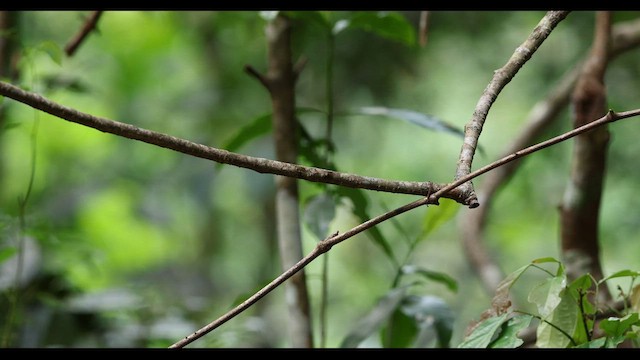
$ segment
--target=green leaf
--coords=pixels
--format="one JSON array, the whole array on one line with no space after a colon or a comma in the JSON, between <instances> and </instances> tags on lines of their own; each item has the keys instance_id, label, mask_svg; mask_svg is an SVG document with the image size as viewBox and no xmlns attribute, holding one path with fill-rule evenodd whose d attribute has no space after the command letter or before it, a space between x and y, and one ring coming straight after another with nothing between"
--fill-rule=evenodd
<instances>
[{"instance_id":1,"label":"green leaf","mask_svg":"<svg viewBox=\"0 0 640 360\"><path fill-rule=\"evenodd\" d=\"M354 214L359 217L362 222L367 222L370 218L368 214L368 200L366 194L363 190L359 189L343 187L338 187L336 191L338 195L343 196L351 200L354 206L353 211ZM383 236L378 227L373 227L365 231L377 245L380 246L383 251L390 259L394 259L393 249L392 248Z\"/></svg>"},{"instance_id":2,"label":"green leaf","mask_svg":"<svg viewBox=\"0 0 640 360\"><path fill-rule=\"evenodd\" d=\"M560 302L558 304L548 316L543 317L543 321L538 325L537 332L536 346L539 348L565 348L573 342L571 336L575 331L578 319L578 309L574 302L572 297L566 291L559 295Z\"/></svg>"},{"instance_id":3,"label":"green leaf","mask_svg":"<svg viewBox=\"0 0 640 360\"><path fill-rule=\"evenodd\" d=\"M437 347L444 348L449 347L453 331L453 325L455 317L454 312L444 300L438 297L429 295L421 296L412 295L404 298L400 308L403 313L413 319L415 325L419 330L413 341L413 347L427 347L435 337L437 343Z\"/></svg>"},{"instance_id":4,"label":"green leaf","mask_svg":"<svg viewBox=\"0 0 640 360\"><path fill-rule=\"evenodd\" d=\"M236 152L243 146L255 139L270 133L272 129L272 113L267 113L256 118L248 124L242 127L229 139L223 144L222 148L231 152ZM299 115L312 112L323 112L319 110L311 108L296 108L296 114ZM217 163L215 167L219 168L225 164Z\"/></svg>"},{"instance_id":5,"label":"green leaf","mask_svg":"<svg viewBox=\"0 0 640 360\"><path fill-rule=\"evenodd\" d=\"M601 321L599 325L606 335L610 337L624 337L626 332L630 329L633 325L640 326L639 314L634 312L626 315L622 318L610 317Z\"/></svg>"},{"instance_id":6,"label":"green leaf","mask_svg":"<svg viewBox=\"0 0 640 360\"><path fill-rule=\"evenodd\" d=\"M416 43L416 28L403 16L396 12L383 12L360 11L355 13L348 23L348 28L356 28L375 33L385 38L402 43L409 46L414 46ZM334 29L334 34L338 33Z\"/></svg>"},{"instance_id":7,"label":"green leaf","mask_svg":"<svg viewBox=\"0 0 640 360\"><path fill-rule=\"evenodd\" d=\"M506 322L503 323L498 338L489 345L490 348L517 348L525 342L517 336L519 331L529 326L533 316L526 314L520 314L522 315L517 315L511 318Z\"/></svg>"},{"instance_id":8,"label":"green leaf","mask_svg":"<svg viewBox=\"0 0 640 360\"><path fill-rule=\"evenodd\" d=\"M328 19L327 16L323 16L322 12L316 11L286 11L285 14L290 17L294 19L298 19L307 24L312 24L319 25L323 28L327 30L331 30L331 24Z\"/></svg>"},{"instance_id":9,"label":"green leaf","mask_svg":"<svg viewBox=\"0 0 640 360\"><path fill-rule=\"evenodd\" d=\"M498 316L489 318L484 320L476 327L472 333L467 336L461 344L459 344L458 348L487 348L492 341L496 333L505 321L508 315L507 313Z\"/></svg>"},{"instance_id":10,"label":"green leaf","mask_svg":"<svg viewBox=\"0 0 640 360\"><path fill-rule=\"evenodd\" d=\"M536 264L545 263L551 263L549 262L557 263L561 263L560 261L552 257L545 257L541 258L538 258L533 260L532 263Z\"/></svg>"},{"instance_id":11,"label":"green leaf","mask_svg":"<svg viewBox=\"0 0 640 360\"><path fill-rule=\"evenodd\" d=\"M58 44L52 41L44 41L37 45L36 49L42 51L48 55L57 65L62 65L63 51Z\"/></svg>"},{"instance_id":12,"label":"green leaf","mask_svg":"<svg viewBox=\"0 0 640 360\"><path fill-rule=\"evenodd\" d=\"M458 285L455 279L444 273L429 270L413 265L404 265L401 270L403 274L417 274L421 275L427 279L440 283L444 285L450 290L457 293Z\"/></svg>"},{"instance_id":13,"label":"green leaf","mask_svg":"<svg viewBox=\"0 0 640 360\"><path fill-rule=\"evenodd\" d=\"M271 113L269 113L258 117L248 124L240 128L235 135L228 139L226 143L223 144L222 148L231 152L235 152L243 146L252 140L269 133L272 129ZM225 164L217 163L215 167L219 168Z\"/></svg>"},{"instance_id":14,"label":"green leaf","mask_svg":"<svg viewBox=\"0 0 640 360\"><path fill-rule=\"evenodd\" d=\"M427 235L452 219L461 207L454 201L446 198L439 199L440 205L438 206L428 206L423 224L423 238L426 238Z\"/></svg>"},{"instance_id":15,"label":"green leaf","mask_svg":"<svg viewBox=\"0 0 640 360\"><path fill-rule=\"evenodd\" d=\"M576 348L601 348L605 346L605 343L607 339L603 337L604 338L600 338L584 343L582 343L575 347Z\"/></svg>"},{"instance_id":16,"label":"green leaf","mask_svg":"<svg viewBox=\"0 0 640 360\"><path fill-rule=\"evenodd\" d=\"M310 197L305 206L303 218L305 223L309 229L316 237L320 241L326 238L330 230L329 226L335 216L335 211L336 205L331 195L326 192Z\"/></svg>"},{"instance_id":17,"label":"green leaf","mask_svg":"<svg viewBox=\"0 0 640 360\"><path fill-rule=\"evenodd\" d=\"M398 306L395 310L387 326L384 327L380 333L381 343L386 348L408 348L418 333L418 329L414 317L406 315Z\"/></svg>"},{"instance_id":18,"label":"green leaf","mask_svg":"<svg viewBox=\"0 0 640 360\"><path fill-rule=\"evenodd\" d=\"M370 312L358 321L354 329L351 330L342 342L340 346L342 348L354 348L381 328L382 324L386 322L390 318L401 302L404 296L406 291L405 287L393 289L380 299L376 306L369 311Z\"/></svg>"},{"instance_id":19,"label":"green leaf","mask_svg":"<svg viewBox=\"0 0 640 360\"><path fill-rule=\"evenodd\" d=\"M568 292L572 297L577 305L581 300L582 306L578 308L578 316L576 330L573 336L575 341L580 344L587 342L589 338L589 334L593 328L593 320L595 317L596 309L594 305L589 301L589 297L585 293L592 287L592 277L588 274L584 274L572 282L568 287Z\"/></svg>"},{"instance_id":20,"label":"green leaf","mask_svg":"<svg viewBox=\"0 0 640 360\"><path fill-rule=\"evenodd\" d=\"M10 122L5 122L2 127L2 131L5 131L10 130L10 129L19 127L22 124L19 122L12 121Z\"/></svg>"},{"instance_id":21,"label":"green leaf","mask_svg":"<svg viewBox=\"0 0 640 360\"><path fill-rule=\"evenodd\" d=\"M598 282L599 285L607 281L608 280L615 278L624 277L630 277L634 278L640 276L640 272L636 271L628 270L621 270L599 281Z\"/></svg>"},{"instance_id":22,"label":"green leaf","mask_svg":"<svg viewBox=\"0 0 640 360\"><path fill-rule=\"evenodd\" d=\"M351 115L358 115L381 116L402 120L430 130L450 133L464 139L464 131L434 116L411 110L406 109L402 109L382 107L361 107L352 112L348 113Z\"/></svg>"},{"instance_id":23,"label":"green leaf","mask_svg":"<svg viewBox=\"0 0 640 360\"><path fill-rule=\"evenodd\" d=\"M530 292L527 300L535 304L537 307L539 315L544 318L550 315L561 302L561 296L566 286L566 276L562 275L547 279L542 283L534 287Z\"/></svg>"},{"instance_id":24,"label":"green leaf","mask_svg":"<svg viewBox=\"0 0 640 360\"><path fill-rule=\"evenodd\" d=\"M0 264L6 261L16 254L17 252L17 248L13 247L6 247L2 249L0 249Z\"/></svg>"}]
</instances>

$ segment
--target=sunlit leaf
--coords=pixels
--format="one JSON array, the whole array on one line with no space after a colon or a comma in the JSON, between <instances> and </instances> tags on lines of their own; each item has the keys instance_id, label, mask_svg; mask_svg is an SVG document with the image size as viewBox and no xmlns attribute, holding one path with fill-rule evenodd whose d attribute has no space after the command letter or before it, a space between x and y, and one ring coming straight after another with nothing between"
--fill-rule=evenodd
<instances>
[{"instance_id":1,"label":"sunlit leaf","mask_svg":"<svg viewBox=\"0 0 640 360\"><path fill-rule=\"evenodd\" d=\"M392 315L401 302L407 289L403 287L399 288L393 289L388 293L377 303L375 307L370 310L369 313L359 320L356 325L347 335L340 345L341 348L354 348L381 328L381 327Z\"/></svg>"},{"instance_id":2,"label":"sunlit leaf","mask_svg":"<svg viewBox=\"0 0 640 360\"><path fill-rule=\"evenodd\" d=\"M429 270L413 265L404 265L401 270L403 274L418 274L428 279L433 281L438 282L444 285L453 292L457 292L458 286L457 281L448 275L444 273Z\"/></svg>"},{"instance_id":3,"label":"sunlit leaf","mask_svg":"<svg viewBox=\"0 0 640 360\"><path fill-rule=\"evenodd\" d=\"M528 297L528 301L535 304L537 307L539 315L544 318L550 315L561 302L561 296L566 286L566 276L558 276L547 279L542 283L534 287L530 292Z\"/></svg>"},{"instance_id":4,"label":"sunlit leaf","mask_svg":"<svg viewBox=\"0 0 640 360\"><path fill-rule=\"evenodd\" d=\"M578 322L575 333L573 334L574 340L578 343L583 343L588 341L590 333L593 327L593 319L595 318L596 308L589 300L589 296L586 296L586 292L589 291L592 285L592 277L588 274L584 274L572 282L568 287L568 292L573 298L575 303L581 305L578 309Z\"/></svg>"},{"instance_id":5,"label":"sunlit leaf","mask_svg":"<svg viewBox=\"0 0 640 360\"><path fill-rule=\"evenodd\" d=\"M533 316L526 314L521 314L513 317L502 324L502 328L497 339L488 346L491 348L516 348L522 345L525 342L517 336L518 332L528 327L533 317Z\"/></svg>"},{"instance_id":6,"label":"sunlit leaf","mask_svg":"<svg viewBox=\"0 0 640 360\"><path fill-rule=\"evenodd\" d=\"M416 29L404 16L396 12L384 12L360 11L355 13L348 23L348 28L358 28L367 31L373 32L385 38L399 42L409 46L414 46L416 43Z\"/></svg>"},{"instance_id":7,"label":"sunlit leaf","mask_svg":"<svg viewBox=\"0 0 640 360\"><path fill-rule=\"evenodd\" d=\"M472 333L468 336L459 344L458 348L487 348L489 344L493 341L495 335L505 321L508 315L506 313L499 316L486 319L479 323Z\"/></svg>"},{"instance_id":8,"label":"sunlit leaf","mask_svg":"<svg viewBox=\"0 0 640 360\"><path fill-rule=\"evenodd\" d=\"M552 312L548 315L543 317L543 319L538 326L536 336L536 346L540 348L565 348L573 341L570 337L575 331L578 320L578 309L570 295L564 292L558 295L552 294L553 291L550 291L550 298L554 299L548 303L555 302L556 295L559 299L559 303L554 307Z\"/></svg>"},{"instance_id":9,"label":"sunlit leaf","mask_svg":"<svg viewBox=\"0 0 640 360\"><path fill-rule=\"evenodd\" d=\"M336 206L334 200L328 193L325 192L314 196L305 204L303 218L305 223L309 229L316 237L318 241L323 240L328 234L330 230L330 222L334 219Z\"/></svg>"},{"instance_id":10,"label":"sunlit leaf","mask_svg":"<svg viewBox=\"0 0 640 360\"><path fill-rule=\"evenodd\" d=\"M640 272L636 271L628 270L623 270L615 273L599 281L598 280L598 284L601 284L609 280L614 278L627 277L632 277L634 278L640 276Z\"/></svg>"},{"instance_id":11,"label":"sunlit leaf","mask_svg":"<svg viewBox=\"0 0 640 360\"><path fill-rule=\"evenodd\" d=\"M439 199L440 205L438 206L431 206L427 208L423 224L423 238L453 218L461 207L454 201L446 198Z\"/></svg>"}]
</instances>

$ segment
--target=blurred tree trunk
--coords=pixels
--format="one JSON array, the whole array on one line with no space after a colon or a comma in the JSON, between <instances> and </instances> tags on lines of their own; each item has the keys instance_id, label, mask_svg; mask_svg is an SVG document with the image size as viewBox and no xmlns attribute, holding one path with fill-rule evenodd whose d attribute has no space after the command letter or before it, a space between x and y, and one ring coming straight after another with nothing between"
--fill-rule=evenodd
<instances>
[{"instance_id":1,"label":"blurred tree trunk","mask_svg":"<svg viewBox=\"0 0 640 360\"><path fill-rule=\"evenodd\" d=\"M599 213L606 167L606 160L609 137L608 126L605 125L574 138L571 174L560 209L561 221L561 244L563 261L567 267L568 276L572 279L585 273L589 273L597 280L604 278L600 262L599 237ZM573 124L574 128L584 125L605 115L608 110L604 80L610 44L611 16L609 12L598 12L596 16L595 36L590 55L584 66L573 93ZM611 296L607 288L602 287L599 292L598 300L610 300Z\"/></svg>"},{"instance_id":2,"label":"blurred tree trunk","mask_svg":"<svg viewBox=\"0 0 640 360\"><path fill-rule=\"evenodd\" d=\"M13 11L0 11L0 79L8 79L15 82L18 76L18 73L16 65L17 61L17 25L19 16L19 12ZM5 106L0 106L0 131L3 131L6 124ZM2 163L4 160L0 157L0 169L3 168ZM0 175L0 183L3 181L2 177Z\"/></svg>"},{"instance_id":3,"label":"blurred tree trunk","mask_svg":"<svg viewBox=\"0 0 640 360\"><path fill-rule=\"evenodd\" d=\"M295 113L295 96L294 91L296 77L292 65L290 20L279 14L274 20L269 22L266 30L268 45L268 54L269 66L266 80L272 98L274 139L277 160L296 164L298 154ZM278 241L282 268L285 272L303 257L299 212L299 206L297 180L289 177L276 176L276 212ZM311 327L311 321L309 301L304 270L300 271L285 284L286 299L289 310L289 329L291 345L298 348L306 348L313 347Z\"/></svg>"}]
</instances>

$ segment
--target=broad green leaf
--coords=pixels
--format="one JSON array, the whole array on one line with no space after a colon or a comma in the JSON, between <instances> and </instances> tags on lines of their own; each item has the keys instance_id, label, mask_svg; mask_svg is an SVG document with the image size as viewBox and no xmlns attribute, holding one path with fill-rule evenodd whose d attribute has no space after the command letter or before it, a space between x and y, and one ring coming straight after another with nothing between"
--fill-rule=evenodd
<instances>
[{"instance_id":1,"label":"broad green leaf","mask_svg":"<svg viewBox=\"0 0 640 360\"><path fill-rule=\"evenodd\" d=\"M400 42L408 46L414 46L416 43L416 28L403 16L396 12L383 12L360 11L355 13L349 21L348 28L358 28L367 31L373 32L383 37L391 40Z\"/></svg>"},{"instance_id":2,"label":"broad green leaf","mask_svg":"<svg viewBox=\"0 0 640 360\"><path fill-rule=\"evenodd\" d=\"M640 272L636 271L628 270L623 270L615 273L599 281L598 280L598 284L602 284L608 280L615 278L624 277L632 277L634 278L640 276Z\"/></svg>"},{"instance_id":3,"label":"broad green leaf","mask_svg":"<svg viewBox=\"0 0 640 360\"><path fill-rule=\"evenodd\" d=\"M561 297L566 286L566 276L562 275L547 279L542 283L534 287L530 292L528 297L528 301L535 304L537 307L539 315L543 318L545 318L550 315L561 302Z\"/></svg>"},{"instance_id":4,"label":"broad green leaf","mask_svg":"<svg viewBox=\"0 0 640 360\"><path fill-rule=\"evenodd\" d=\"M350 199L354 206L353 213L357 216L364 222L368 221L370 218L368 214L368 206L369 206L367 197L364 191L360 189L343 187L338 187L336 191L338 195L343 196ZM392 248L383 236L378 227L372 227L365 232L371 236L372 240L381 247L384 252L390 259L394 259L393 249Z\"/></svg>"},{"instance_id":5,"label":"broad green leaf","mask_svg":"<svg viewBox=\"0 0 640 360\"><path fill-rule=\"evenodd\" d=\"M342 348L355 348L363 341L380 329L381 327L392 315L401 302L406 292L406 288L404 287L393 289L380 300L375 307L370 310L368 314L359 320L354 328L349 333L342 342L340 346Z\"/></svg>"},{"instance_id":6,"label":"broad green leaf","mask_svg":"<svg viewBox=\"0 0 640 360\"><path fill-rule=\"evenodd\" d=\"M455 279L444 273L429 270L413 265L404 265L401 270L403 274L417 274L421 275L427 279L438 282L444 285L453 292L457 292L458 285Z\"/></svg>"},{"instance_id":7,"label":"broad green leaf","mask_svg":"<svg viewBox=\"0 0 640 360\"><path fill-rule=\"evenodd\" d=\"M453 325L455 318L454 312L444 300L438 297L429 295L421 296L412 295L405 297L400 308L403 313L413 319L414 323L419 330L418 334L414 337L413 347L428 347L435 336L437 347L443 348L449 346L453 330Z\"/></svg>"},{"instance_id":8,"label":"broad green leaf","mask_svg":"<svg viewBox=\"0 0 640 360\"><path fill-rule=\"evenodd\" d=\"M543 321L540 322L537 329L537 335L536 346L540 348L565 348L572 343L572 335L575 331L578 318L578 310L571 296L565 292L559 295L560 302L548 316L543 317ZM562 331L558 330L559 327Z\"/></svg>"},{"instance_id":9,"label":"broad green leaf","mask_svg":"<svg viewBox=\"0 0 640 360\"><path fill-rule=\"evenodd\" d=\"M6 247L0 250L0 264L9 259L17 253L17 249L14 247Z\"/></svg>"},{"instance_id":10,"label":"broad green leaf","mask_svg":"<svg viewBox=\"0 0 640 360\"><path fill-rule=\"evenodd\" d=\"M446 198L439 199L440 205L438 206L429 206L426 212L423 229L423 238L426 238L430 233L438 228L452 219L461 207L454 201Z\"/></svg>"},{"instance_id":11,"label":"broad green leaf","mask_svg":"<svg viewBox=\"0 0 640 360\"><path fill-rule=\"evenodd\" d=\"M330 230L329 226L335 216L335 203L331 195L325 192L314 196L308 200L304 208L303 220L309 229L316 237L320 241L324 239L328 234Z\"/></svg>"},{"instance_id":12,"label":"broad green leaf","mask_svg":"<svg viewBox=\"0 0 640 360\"><path fill-rule=\"evenodd\" d=\"M520 314L522 315L517 315L502 324L502 328L497 339L488 346L491 348L517 348L525 342L517 336L519 331L529 326L533 316L526 314Z\"/></svg>"},{"instance_id":13,"label":"broad green leaf","mask_svg":"<svg viewBox=\"0 0 640 360\"><path fill-rule=\"evenodd\" d=\"M495 335L507 318L508 314L506 313L499 316L489 318L484 320L476 327L472 333L467 336L461 344L459 344L458 348L487 348L489 344L493 341Z\"/></svg>"},{"instance_id":14,"label":"broad green leaf","mask_svg":"<svg viewBox=\"0 0 640 360\"><path fill-rule=\"evenodd\" d=\"M633 325L640 326L639 314L634 312L627 315L622 318L611 317L604 319L600 322L599 327L604 331L607 336L612 337L624 337L625 334Z\"/></svg>"}]
</instances>

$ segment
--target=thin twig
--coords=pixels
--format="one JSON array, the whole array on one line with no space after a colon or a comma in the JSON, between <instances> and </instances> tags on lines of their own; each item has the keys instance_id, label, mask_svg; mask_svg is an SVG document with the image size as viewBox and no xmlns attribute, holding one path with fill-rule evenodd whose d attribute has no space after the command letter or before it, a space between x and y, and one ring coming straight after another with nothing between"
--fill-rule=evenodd
<instances>
[{"instance_id":1,"label":"thin twig","mask_svg":"<svg viewBox=\"0 0 640 360\"><path fill-rule=\"evenodd\" d=\"M601 118L585 125L550 139L516 152L483 167L449 184L433 194L380 215L365 222L341 234L336 233L332 236L319 242L315 248L295 265L279 276L248 299L216 320L207 325L169 347L174 348L182 348L210 332L242 312L262 298L319 256L328 251L335 245L389 219L426 204L438 204L438 199L448 192L480 175L505 164L571 138L600 126L622 119L640 115L640 109L630 111L617 113L610 110L608 114Z\"/></svg>"},{"instance_id":2,"label":"thin twig","mask_svg":"<svg viewBox=\"0 0 640 360\"><path fill-rule=\"evenodd\" d=\"M568 15L569 11L549 11L541 20L526 40L518 47L505 65L501 68L495 71L492 79L485 89L477 104L471 119L465 126L465 135L457 166L455 179L459 179L470 173L474 156L482 129L490 108L502 90L511 80L544 41L555 27ZM479 203L472 184L468 183L462 186L462 190L470 207L477 207Z\"/></svg>"},{"instance_id":3,"label":"thin twig","mask_svg":"<svg viewBox=\"0 0 640 360\"><path fill-rule=\"evenodd\" d=\"M421 47L425 47L427 43L428 38L429 18L431 14L429 11L421 11L420 13L419 28L419 42Z\"/></svg>"},{"instance_id":4,"label":"thin twig","mask_svg":"<svg viewBox=\"0 0 640 360\"><path fill-rule=\"evenodd\" d=\"M172 136L81 112L54 102L45 98L38 94L29 92L8 83L0 81L0 95L10 98L65 120L93 128L100 131L155 145L189 155L252 170L261 173L267 173L295 178L309 181L377 191L425 196L442 188L445 185L431 182L417 182L388 180L323 169L239 154L193 142ZM444 196L467 206L458 190L454 190Z\"/></svg>"},{"instance_id":5,"label":"thin twig","mask_svg":"<svg viewBox=\"0 0 640 360\"><path fill-rule=\"evenodd\" d=\"M65 47L65 52L69 57L73 56L78 48L86 38L96 27L97 23L103 12L104 11L94 11L84 24L78 33L69 41Z\"/></svg>"}]
</instances>

